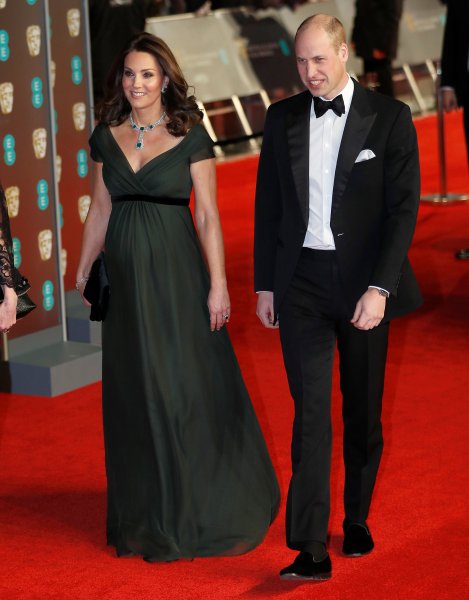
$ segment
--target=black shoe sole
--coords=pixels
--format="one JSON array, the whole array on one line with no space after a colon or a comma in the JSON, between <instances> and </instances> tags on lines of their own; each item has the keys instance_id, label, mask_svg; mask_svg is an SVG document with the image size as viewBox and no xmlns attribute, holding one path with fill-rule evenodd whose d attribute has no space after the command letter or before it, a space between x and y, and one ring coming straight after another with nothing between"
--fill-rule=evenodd
<instances>
[{"instance_id":1,"label":"black shoe sole","mask_svg":"<svg viewBox=\"0 0 469 600\"><path fill-rule=\"evenodd\" d=\"M330 579L333 573L329 572L330 573L316 574L311 576L307 576L301 575L294 573L289 573L280 575L281 580L298 581L326 581Z\"/></svg>"}]
</instances>

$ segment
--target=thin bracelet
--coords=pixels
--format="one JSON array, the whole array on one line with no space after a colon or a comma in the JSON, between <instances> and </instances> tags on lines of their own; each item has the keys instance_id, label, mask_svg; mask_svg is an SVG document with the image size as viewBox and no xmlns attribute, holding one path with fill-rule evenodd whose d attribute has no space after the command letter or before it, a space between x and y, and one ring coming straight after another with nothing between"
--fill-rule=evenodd
<instances>
[{"instance_id":1,"label":"thin bracelet","mask_svg":"<svg viewBox=\"0 0 469 600\"><path fill-rule=\"evenodd\" d=\"M86 283L89 279L89 277L85 276L82 277L82 278L77 281L76 282L75 286L78 291L81 284Z\"/></svg>"}]
</instances>

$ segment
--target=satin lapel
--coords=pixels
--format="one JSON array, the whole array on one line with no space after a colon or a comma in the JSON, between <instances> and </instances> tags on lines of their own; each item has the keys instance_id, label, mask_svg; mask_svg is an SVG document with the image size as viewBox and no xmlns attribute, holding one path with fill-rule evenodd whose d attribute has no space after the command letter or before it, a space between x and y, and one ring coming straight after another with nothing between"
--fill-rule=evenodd
<instances>
[{"instance_id":1,"label":"satin lapel","mask_svg":"<svg viewBox=\"0 0 469 600\"><path fill-rule=\"evenodd\" d=\"M355 87L349 114L346 123L338 156L335 175L332 206L333 211L337 207L341 200L345 190L352 169L359 152L363 149L363 145L376 117L376 113L372 109L369 103L365 90L358 84L354 82Z\"/></svg>"},{"instance_id":2,"label":"satin lapel","mask_svg":"<svg viewBox=\"0 0 469 600\"><path fill-rule=\"evenodd\" d=\"M312 98L310 92L304 92L302 96L299 96L297 105L293 107L287 116L286 120L288 145L290 160L294 182L303 217L307 226L309 215L309 152L310 114Z\"/></svg>"}]
</instances>

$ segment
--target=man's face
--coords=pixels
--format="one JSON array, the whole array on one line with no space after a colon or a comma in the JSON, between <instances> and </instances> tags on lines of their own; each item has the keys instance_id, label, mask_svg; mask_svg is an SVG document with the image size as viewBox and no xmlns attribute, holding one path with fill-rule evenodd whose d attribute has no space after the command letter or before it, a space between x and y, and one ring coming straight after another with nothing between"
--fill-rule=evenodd
<instances>
[{"instance_id":1,"label":"man's face","mask_svg":"<svg viewBox=\"0 0 469 600\"><path fill-rule=\"evenodd\" d=\"M56 155L55 163L55 167L57 183L60 183L61 179L62 167L62 159L60 155Z\"/></svg>"},{"instance_id":2,"label":"man's face","mask_svg":"<svg viewBox=\"0 0 469 600\"><path fill-rule=\"evenodd\" d=\"M61 250L61 266L62 276L64 276L66 275L67 265L67 250L63 248Z\"/></svg>"},{"instance_id":3,"label":"man's face","mask_svg":"<svg viewBox=\"0 0 469 600\"><path fill-rule=\"evenodd\" d=\"M39 55L40 51L41 43L41 32L40 27L36 25L32 25L27 28L26 33L27 43L30 56L35 56Z\"/></svg>"},{"instance_id":4,"label":"man's face","mask_svg":"<svg viewBox=\"0 0 469 600\"><path fill-rule=\"evenodd\" d=\"M86 122L86 108L84 102L80 102L73 104L72 108L73 118L75 129L79 131L84 130Z\"/></svg>"},{"instance_id":5,"label":"man's face","mask_svg":"<svg viewBox=\"0 0 469 600\"><path fill-rule=\"evenodd\" d=\"M3 114L8 114L12 112L13 106L13 97L14 99L13 92L14 88L12 82L5 82L0 85L0 109Z\"/></svg>"},{"instance_id":6,"label":"man's face","mask_svg":"<svg viewBox=\"0 0 469 600\"><path fill-rule=\"evenodd\" d=\"M78 198L78 210L81 223L84 223L86 219L89 209L91 202L91 197L88 195L83 195Z\"/></svg>"},{"instance_id":7,"label":"man's face","mask_svg":"<svg viewBox=\"0 0 469 600\"><path fill-rule=\"evenodd\" d=\"M40 128L33 131L33 146L36 158L44 158L46 154L47 146L47 133L44 128Z\"/></svg>"},{"instance_id":8,"label":"man's face","mask_svg":"<svg viewBox=\"0 0 469 600\"><path fill-rule=\"evenodd\" d=\"M50 71L51 83L53 89L55 87L56 73L56 64L52 59L50 62Z\"/></svg>"},{"instance_id":9,"label":"man's face","mask_svg":"<svg viewBox=\"0 0 469 600\"><path fill-rule=\"evenodd\" d=\"M38 235L38 243L41 260L45 261L51 259L52 249L52 230L41 230Z\"/></svg>"},{"instance_id":10,"label":"man's face","mask_svg":"<svg viewBox=\"0 0 469 600\"><path fill-rule=\"evenodd\" d=\"M348 58L348 49L345 43L341 44L338 50L334 47L332 39L323 29L312 23L298 34L295 46L297 61L297 66L300 77L304 84L313 96L320 96L329 100L335 97L347 83L346 62Z\"/></svg>"},{"instance_id":11,"label":"man's face","mask_svg":"<svg viewBox=\"0 0 469 600\"><path fill-rule=\"evenodd\" d=\"M71 37L78 37L80 30L80 10L74 8L67 11L67 22L69 33Z\"/></svg>"},{"instance_id":12,"label":"man's face","mask_svg":"<svg viewBox=\"0 0 469 600\"><path fill-rule=\"evenodd\" d=\"M9 217L13 218L17 216L19 212L20 197L19 188L18 186L10 186L5 189L5 194L7 205Z\"/></svg>"}]
</instances>

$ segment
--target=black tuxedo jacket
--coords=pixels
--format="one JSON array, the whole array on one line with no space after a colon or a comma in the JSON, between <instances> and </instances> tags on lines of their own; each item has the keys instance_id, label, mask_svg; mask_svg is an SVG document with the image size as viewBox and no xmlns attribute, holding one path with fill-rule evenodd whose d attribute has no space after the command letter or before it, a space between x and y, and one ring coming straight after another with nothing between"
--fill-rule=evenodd
<instances>
[{"instance_id":1,"label":"black tuxedo jacket","mask_svg":"<svg viewBox=\"0 0 469 600\"><path fill-rule=\"evenodd\" d=\"M454 87L457 95L459 105L466 106L469 104L469 83L468 64L469 42L469 0L447 0L447 19L445 29L441 61L441 85Z\"/></svg>"},{"instance_id":2,"label":"black tuxedo jacket","mask_svg":"<svg viewBox=\"0 0 469 600\"><path fill-rule=\"evenodd\" d=\"M375 92L370 92L355 82L354 93L338 156L333 192L331 224L342 283L351 318L357 301L371 284L389 290L392 295L387 302L385 317L386 321L415 309L422 303L418 286L407 257L415 226L420 194L420 182L417 140L409 108L401 102ZM267 114L256 189L254 263L256 291L274 291L274 313L277 314L294 273L303 246L309 214L309 125L312 97L309 90L270 106ZM360 152L365 149L372 150L376 157L360 162L355 162Z\"/></svg>"}]
</instances>

